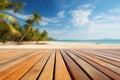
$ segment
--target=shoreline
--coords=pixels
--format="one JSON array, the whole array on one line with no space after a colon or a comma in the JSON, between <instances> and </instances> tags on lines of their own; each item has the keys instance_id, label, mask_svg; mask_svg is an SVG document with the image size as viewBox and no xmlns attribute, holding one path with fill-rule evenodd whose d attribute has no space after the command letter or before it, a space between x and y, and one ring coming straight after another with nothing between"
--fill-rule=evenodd
<instances>
[{"instance_id":1,"label":"shoreline","mask_svg":"<svg viewBox=\"0 0 120 80\"><path fill-rule=\"evenodd\" d=\"M17 44L10 42L12 43L5 43L7 44L0 43L0 49L120 49L120 44L104 44L98 43L100 44L94 43L89 43L75 42L63 42L49 41L39 41L39 42L37 45L36 42L32 42L34 41L30 42L23 42L23 44L19 45L15 45Z\"/></svg>"}]
</instances>

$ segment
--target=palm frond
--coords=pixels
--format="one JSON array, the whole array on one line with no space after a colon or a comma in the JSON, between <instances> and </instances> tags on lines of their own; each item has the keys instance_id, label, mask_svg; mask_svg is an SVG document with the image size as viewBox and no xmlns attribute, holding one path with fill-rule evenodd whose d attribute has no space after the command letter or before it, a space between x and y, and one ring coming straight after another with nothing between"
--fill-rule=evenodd
<instances>
[{"instance_id":1,"label":"palm frond","mask_svg":"<svg viewBox=\"0 0 120 80\"><path fill-rule=\"evenodd\" d=\"M20 36L21 35L19 31L12 26L13 25L8 24L9 29L12 34L15 35Z\"/></svg>"},{"instance_id":2,"label":"palm frond","mask_svg":"<svg viewBox=\"0 0 120 80\"><path fill-rule=\"evenodd\" d=\"M6 23L5 21L1 21L0 19L0 31L9 31L11 34L20 36L20 32L15 28L13 28L15 27L11 25Z\"/></svg>"},{"instance_id":3,"label":"palm frond","mask_svg":"<svg viewBox=\"0 0 120 80\"><path fill-rule=\"evenodd\" d=\"M8 29L7 25L5 21L0 20L0 31L4 31L8 30Z\"/></svg>"},{"instance_id":4,"label":"palm frond","mask_svg":"<svg viewBox=\"0 0 120 80\"><path fill-rule=\"evenodd\" d=\"M0 11L11 10L11 9L15 11L13 12L23 11L23 6L26 4L22 2L14 2L7 0L1 0L0 3Z\"/></svg>"},{"instance_id":5,"label":"palm frond","mask_svg":"<svg viewBox=\"0 0 120 80\"><path fill-rule=\"evenodd\" d=\"M0 3L7 2L9 0L0 0Z\"/></svg>"},{"instance_id":6,"label":"palm frond","mask_svg":"<svg viewBox=\"0 0 120 80\"><path fill-rule=\"evenodd\" d=\"M0 19L8 21L15 23L18 23L18 21L13 17L7 14L0 13Z\"/></svg>"}]
</instances>

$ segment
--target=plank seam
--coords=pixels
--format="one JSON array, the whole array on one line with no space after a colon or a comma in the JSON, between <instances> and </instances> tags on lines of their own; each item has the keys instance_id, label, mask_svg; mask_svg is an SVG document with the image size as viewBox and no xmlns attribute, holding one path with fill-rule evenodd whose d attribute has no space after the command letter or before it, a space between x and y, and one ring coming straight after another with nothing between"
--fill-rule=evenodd
<instances>
[{"instance_id":1,"label":"plank seam","mask_svg":"<svg viewBox=\"0 0 120 80\"><path fill-rule=\"evenodd\" d=\"M34 52L30 52L27 54L14 59L12 59L6 62L0 63L0 65L3 65L15 60L19 59L25 56L30 55L33 53L36 53L38 51L32 51Z\"/></svg>"},{"instance_id":2,"label":"plank seam","mask_svg":"<svg viewBox=\"0 0 120 80\"><path fill-rule=\"evenodd\" d=\"M53 75L53 79L51 80L55 80L55 75L56 63L56 50L55 52L54 63Z\"/></svg>"},{"instance_id":3,"label":"plank seam","mask_svg":"<svg viewBox=\"0 0 120 80\"><path fill-rule=\"evenodd\" d=\"M114 79L99 69L94 66L93 64L89 63L84 59L82 58L82 59L92 66L96 69L100 71L102 73L108 77L112 80L114 80ZM99 64L94 61L87 58L88 60L92 61L100 66L104 67L105 69L109 70L109 69ZM80 57L79 56L75 54L77 56L80 58L82 57ZM112 72L114 73L113 70ZM82 56L82 55L81 54L81 56ZM83 57L84 57L84 56L83 55ZM86 58L86 57L85 56L85 58ZM110 71L111 71L111 70L110 69ZM115 74L116 74L116 73L115 72Z\"/></svg>"},{"instance_id":4,"label":"plank seam","mask_svg":"<svg viewBox=\"0 0 120 80\"><path fill-rule=\"evenodd\" d=\"M51 55L50 53L50 55L46 61L42 69L38 75L36 79L37 80L38 80L40 76L46 65L48 61L49 60ZM52 53L54 51L50 52Z\"/></svg>"},{"instance_id":5,"label":"plank seam","mask_svg":"<svg viewBox=\"0 0 120 80\"><path fill-rule=\"evenodd\" d=\"M35 65L37 63L42 59L45 55L43 56L32 66L31 67L27 72L20 77L20 80L25 74L26 76L26 73L30 71Z\"/></svg>"},{"instance_id":6,"label":"plank seam","mask_svg":"<svg viewBox=\"0 0 120 80\"><path fill-rule=\"evenodd\" d=\"M110 60L111 62L111 59L103 57L104 56L101 56L93 54L90 55L89 52L87 52L81 51L84 53L89 56L96 58L96 57L95 56L99 57ZM119 67L119 66L109 62L99 58L96 59L98 59L107 63L113 65L117 67ZM78 50L77 50L78 52L80 51ZM114 61L113 59L112 61ZM116 60L115 62L117 62ZM120 63L119 61L118 63Z\"/></svg>"},{"instance_id":7,"label":"plank seam","mask_svg":"<svg viewBox=\"0 0 120 80\"><path fill-rule=\"evenodd\" d=\"M120 74L119 74L116 72L100 64L99 63L92 60L88 58L86 59L88 59L94 62L107 69L118 75L120 75ZM78 54L82 56L84 55ZM85 54L89 56L91 55ZM87 58L85 56L83 57ZM106 63L110 64L107 62L106 62ZM78 50L77 52L79 52ZM95 58L94 56L93 58ZM99 60L100 60L100 59L99 58ZM112 64L111 63L111 65L112 65Z\"/></svg>"},{"instance_id":8,"label":"plank seam","mask_svg":"<svg viewBox=\"0 0 120 80\"><path fill-rule=\"evenodd\" d=\"M66 53L77 65L77 67L78 65L80 69L88 76L90 80L94 80L93 79L84 69L85 68L83 68L71 57L66 50L63 51ZM70 52L70 53L74 55L74 54ZM76 56L76 55L75 54L75 56Z\"/></svg>"},{"instance_id":9,"label":"plank seam","mask_svg":"<svg viewBox=\"0 0 120 80\"><path fill-rule=\"evenodd\" d=\"M68 67L68 66L64 58L61 50L60 49L60 53L62 57L66 67L72 80L74 80L74 78L72 74L70 73L72 73Z\"/></svg>"},{"instance_id":10,"label":"plank seam","mask_svg":"<svg viewBox=\"0 0 120 80\"><path fill-rule=\"evenodd\" d=\"M113 59L107 58L107 59L115 61L120 63L119 61ZM89 53L93 54L93 52L84 51L80 51L86 53L84 52ZM107 57L103 57L108 55L106 55L102 56L98 55L98 56L106 58ZM94 52L95 53L96 53L96 51ZM111 57L113 56L108 56ZM115 58L114 56L113 58ZM119 59L118 57L117 59ZM94 54L94 55L95 55L96 54Z\"/></svg>"}]
</instances>

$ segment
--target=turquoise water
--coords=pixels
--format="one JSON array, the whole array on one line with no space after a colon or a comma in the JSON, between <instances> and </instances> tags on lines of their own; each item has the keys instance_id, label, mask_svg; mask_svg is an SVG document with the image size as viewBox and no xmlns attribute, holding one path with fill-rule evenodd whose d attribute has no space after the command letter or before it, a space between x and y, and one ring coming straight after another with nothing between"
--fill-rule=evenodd
<instances>
[{"instance_id":1,"label":"turquoise water","mask_svg":"<svg viewBox=\"0 0 120 80\"><path fill-rule=\"evenodd\" d=\"M54 41L61 42L74 42L87 43L97 43L100 44L98 43L111 44L120 44L120 40L56 40Z\"/></svg>"}]
</instances>

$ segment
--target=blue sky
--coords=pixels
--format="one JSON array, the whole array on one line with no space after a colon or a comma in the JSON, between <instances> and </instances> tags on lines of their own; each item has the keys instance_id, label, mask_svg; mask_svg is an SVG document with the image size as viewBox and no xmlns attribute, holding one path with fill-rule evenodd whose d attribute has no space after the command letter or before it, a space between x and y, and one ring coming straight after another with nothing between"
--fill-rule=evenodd
<instances>
[{"instance_id":1,"label":"blue sky","mask_svg":"<svg viewBox=\"0 0 120 80\"><path fill-rule=\"evenodd\" d=\"M13 14L12 11L8 11L8 13L14 16L23 24L24 24L24 22L31 14L35 12L39 12L42 17L42 22L40 22L40 25L36 25L36 27L40 29L41 31L45 29L46 30L48 31L49 35L50 36L56 39L120 39L120 0L16 0L19 1L25 2L24 11L25 12L21 13Z\"/></svg>"}]
</instances>

